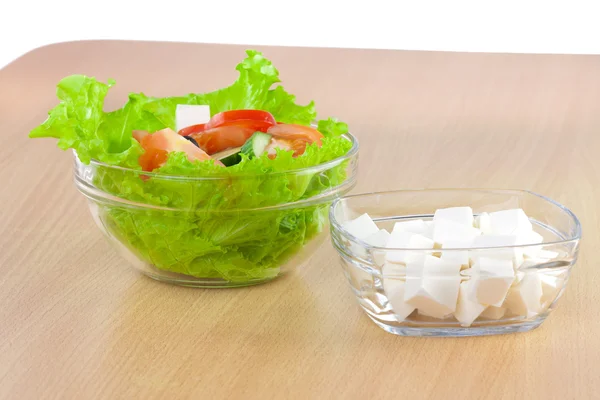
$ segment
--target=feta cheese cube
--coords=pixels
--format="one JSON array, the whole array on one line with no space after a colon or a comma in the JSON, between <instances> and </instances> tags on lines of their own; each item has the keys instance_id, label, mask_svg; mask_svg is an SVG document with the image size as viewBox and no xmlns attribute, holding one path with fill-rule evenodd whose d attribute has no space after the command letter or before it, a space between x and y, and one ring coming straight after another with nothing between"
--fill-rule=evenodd
<instances>
[{"instance_id":1,"label":"feta cheese cube","mask_svg":"<svg viewBox=\"0 0 600 400\"><path fill-rule=\"evenodd\" d=\"M436 317L428 314L424 311L422 310L418 310L417 313L418 315L431 318L442 319L447 319L453 316L453 313L449 313L441 317Z\"/></svg>"},{"instance_id":2,"label":"feta cheese cube","mask_svg":"<svg viewBox=\"0 0 600 400\"><path fill-rule=\"evenodd\" d=\"M398 279L388 279L384 278L383 283L385 293L389 303L396 317L399 322L404 321L416 308L404 302L404 297L406 282Z\"/></svg>"},{"instance_id":3,"label":"feta cheese cube","mask_svg":"<svg viewBox=\"0 0 600 400\"><path fill-rule=\"evenodd\" d=\"M498 320L502 318L505 314L506 312L506 308L501 307L489 306L480 314L480 316L487 319Z\"/></svg>"},{"instance_id":4,"label":"feta cheese cube","mask_svg":"<svg viewBox=\"0 0 600 400\"><path fill-rule=\"evenodd\" d=\"M366 243L372 246L379 247L385 247L389 239L390 235L388 231L384 229L382 229L377 232L371 235L364 239ZM385 263L386 252L382 250L371 250L373 261L376 265L381 266ZM366 254L366 249L362 252Z\"/></svg>"},{"instance_id":5,"label":"feta cheese cube","mask_svg":"<svg viewBox=\"0 0 600 400\"><path fill-rule=\"evenodd\" d=\"M405 280L407 275L407 267L403 265L399 264L385 263L382 268L382 275L384 279L396 279Z\"/></svg>"},{"instance_id":6,"label":"feta cheese cube","mask_svg":"<svg viewBox=\"0 0 600 400\"><path fill-rule=\"evenodd\" d=\"M479 303L470 299L469 294L471 290L470 286L473 284L473 281L465 281L460 284L460 287L457 305L454 315L463 327L469 327L475 320L488 306Z\"/></svg>"},{"instance_id":7,"label":"feta cheese cube","mask_svg":"<svg viewBox=\"0 0 600 400\"><path fill-rule=\"evenodd\" d=\"M457 271L461 268L445 261L433 256L426 256L422 259L417 261L408 262L407 267L407 273L404 299L406 303L418 309L422 312L435 318L444 318L449 314L455 312L461 278Z\"/></svg>"},{"instance_id":8,"label":"feta cheese cube","mask_svg":"<svg viewBox=\"0 0 600 400\"><path fill-rule=\"evenodd\" d=\"M457 241L471 241L477 236L481 235L481 231L471 226L464 225L448 220L441 219L434 222L433 235L433 241L443 246L444 243L450 240Z\"/></svg>"},{"instance_id":9,"label":"feta cheese cube","mask_svg":"<svg viewBox=\"0 0 600 400\"><path fill-rule=\"evenodd\" d=\"M470 287L470 299L475 302L486 305L502 306L513 281L515 277L512 261L507 260L497 259L482 257L472 266L473 273L472 277L473 283Z\"/></svg>"},{"instance_id":10,"label":"feta cheese cube","mask_svg":"<svg viewBox=\"0 0 600 400\"><path fill-rule=\"evenodd\" d=\"M366 238L379 232L379 228L367 213L365 213L360 216L352 220L347 221L343 224L343 228L355 237L362 240Z\"/></svg>"},{"instance_id":11,"label":"feta cheese cube","mask_svg":"<svg viewBox=\"0 0 600 400\"><path fill-rule=\"evenodd\" d=\"M385 247L390 237L390 233L386 230L382 229L377 232L369 236L364 239L365 242L372 246L379 247Z\"/></svg>"},{"instance_id":12,"label":"feta cheese cube","mask_svg":"<svg viewBox=\"0 0 600 400\"><path fill-rule=\"evenodd\" d=\"M496 235L525 235L532 231L532 225L528 217L522 209L510 209L490 213L491 234Z\"/></svg>"},{"instance_id":13,"label":"feta cheese cube","mask_svg":"<svg viewBox=\"0 0 600 400\"><path fill-rule=\"evenodd\" d=\"M507 247L508 246L516 246L518 243L518 237L514 235L482 235L474 238L472 248L482 248L489 247L489 249L472 249L470 252L470 256L472 263L476 263L482 257L506 260L511 260L513 263L515 268L523 263L523 252L521 248Z\"/></svg>"},{"instance_id":14,"label":"feta cheese cube","mask_svg":"<svg viewBox=\"0 0 600 400\"><path fill-rule=\"evenodd\" d=\"M176 107L176 127L177 131L187 127L199 124L203 124L209 122L211 117L210 112L210 107L207 105L192 105L178 104Z\"/></svg>"},{"instance_id":15,"label":"feta cheese cube","mask_svg":"<svg viewBox=\"0 0 600 400\"><path fill-rule=\"evenodd\" d=\"M426 236L429 231L429 227L422 218L417 220L412 220L396 222L392 231L393 232L408 232L416 234L420 234Z\"/></svg>"},{"instance_id":16,"label":"feta cheese cube","mask_svg":"<svg viewBox=\"0 0 600 400\"><path fill-rule=\"evenodd\" d=\"M441 220L448 220L460 225L467 227L473 227L474 218L473 217L473 210L469 207L450 207L452 208L437 209L434 214L433 221L435 223Z\"/></svg>"},{"instance_id":17,"label":"feta cheese cube","mask_svg":"<svg viewBox=\"0 0 600 400\"><path fill-rule=\"evenodd\" d=\"M534 231L532 231L527 234L521 235L518 239L519 244L523 245L538 244L543 243L543 236L538 233ZM535 258L539 256L539 252L542 250L542 246L532 246L523 248L523 254L525 258Z\"/></svg>"},{"instance_id":18,"label":"feta cheese cube","mask_svg":"<svg viewBox=\"0 0 600 400\"><path fill-rule=\"evenodd\" d=\"M433 249L434 243L432 240L422 235L403 231L393 231L387 243L386 247L390 249L400 248L413 249ZM423 251L397 250L388 250L386 254L386 261L394 263L401 263L405 264L410 261L416 258L422 257Z\"/></svg>"},{"instance_id":19,"label":"feta cheese cube","mask_svg":"<svg viewBox=\"0 0 600 400\"><path fill-rule=\"evenodd\" d=\"M524 276L520 283L510 290L504 302L503 306L515 314L521 316L531 317L539 313L541 310L542 284L538 273L529 273Z\"/></svg>"},{"instance_id":20,"label":"feta cheese cube","mask_svg":"<svg viewBox=\"0 0 600 400\"><path fill-rule=\"evenodd\" d=\"M550 305L557 297L563 285L563 279L559 275L545 274L541 274L540 277L542 290L542 294L541 301L542 305L546 307Z\"/></svg>"},{"instance_id":21,"label":"feta cheese cube","mask_svg":"<svg viewBox=\"0 0 600 400\"><path fill-rule=\"evenodd\" d=\"M491 223L490 215L488 213L484 212L483 212L475 218L474 222L474 226L479 229L482 233L482 234L487 235L492 234Z\"/></svg>"},{"instance_id":22,"label":"feta cheese cube","mask_svg":"<svg viewBox=\"0 0 600 400\"><path fill-rule=\"evenodd\" d=\"M470 240L448 240L443 244L440 258L446 261L452 262L461 265L461 268L464 269L468 268L470 264L469 251L467 250L454 250L444 251L444 249L453 248L467 248L471 247L473 242Z\"/></svg>"}]
</instances>

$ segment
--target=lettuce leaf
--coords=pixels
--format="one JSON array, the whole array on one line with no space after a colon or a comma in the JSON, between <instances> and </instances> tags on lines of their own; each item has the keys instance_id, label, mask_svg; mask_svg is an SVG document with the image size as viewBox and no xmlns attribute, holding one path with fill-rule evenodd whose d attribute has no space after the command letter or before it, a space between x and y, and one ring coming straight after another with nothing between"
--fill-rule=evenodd
<instances>
[{"instance_id":1,"label":"lettuce leaf","mask_svg":"<svg viewBox=\"0 0 600 400\"><path fill-rule=\"evenodd\" d=\"M247 51L247 57L236 67L240 76L231 86L208 93L162 98L149 97L141 93L131 94L123 108L110 112L103 112L104 99L114 82L102 83L93 78L80 75L68 76L59 82L57 96L62 102L49 112L46 122L30 132L31 138L48 137L56 138L61 149L74 149L82 163L87 164L94 159L108 164L91 166L93 185L104 192L127 201L122 203L98 202L97 212L107 234L120 242L145 263L162 270L207 279L220 279L231 282L246 283L272 278L279 273L279 267L311 238L321 232L327 221L327 203L320 202L294 207L277 207L328 193L343 184L347 178L347 162L298 174L285 172L321 165L345 155L351 147L351 143L341 136L348 131L347 125L332 118L318 121L318 129L324 136L322 146L310 145L302 156L294 158L291 151L278 150L277 157L271 159L266 156L250 159L244 156L239 164L224 169L209 162L190 162L183 153L170 153L166 163L152 174L144 177L137 161L143 150L131 133L136 129L153 132L167 127L175 129L175 112L177 104L209 104L212 114L231 109L261 109L271 112L278 122L308 125L316 119L315 104L298 105L294 96L275 84L280 82L279 73L272 63L256 51ZM171 175L194 177L227 177L231 179L180 180L164 178ZM136 207L126 202L158 207Z\"/></svg>"}]
</instances>

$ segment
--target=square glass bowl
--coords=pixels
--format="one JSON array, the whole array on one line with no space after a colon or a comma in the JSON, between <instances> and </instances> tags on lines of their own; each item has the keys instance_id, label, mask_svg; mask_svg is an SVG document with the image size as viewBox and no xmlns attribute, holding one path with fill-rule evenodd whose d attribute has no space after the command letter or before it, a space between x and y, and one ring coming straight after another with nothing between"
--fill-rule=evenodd
<instances>
[{"instance_id":1,"label":"square glass bowl","mask_svg":"<svg viewBox=\"0 0 600 400\"><path fill-rule=\"evenodd\" d=\"M567 284L570 272L577 259L581 229L578 219L570 210L550 199L532 192L515 190L441 189L437 190L408 190L355 195L344 197L334 201L330 209L330 224L332 242L340 256L344 273L361 307L378 326L391 333L406 336L477 336L529 331L538 327L555 307ZM410 253L419 256L440 256L440 249L398 248L375 247L357 238L344 229L343 224L367 212L381 229L391 231L396 222L414 219L432 220L435 209L470 206L475 215L516 208L523 209L531 221L534 230L544 238L541 244L516 246L443 249L449 254L459 257L467 251L471 256L493 257L500 252L520 255L525 261L515 270L508 294L502 303L482 309L472 310L476 305L468 302L469 281L474 281L472 267L461 270L458 277L441 272L428 276L430 287L453 286L460 282L457 304L463 301L453 312L433 316L406 303L405 290L409 281L421 278L412 274L403 264L389 263L389 256ZM456 316L457 311L478 316L470 323L460 323Z\"/></svg>"}]
</instances>

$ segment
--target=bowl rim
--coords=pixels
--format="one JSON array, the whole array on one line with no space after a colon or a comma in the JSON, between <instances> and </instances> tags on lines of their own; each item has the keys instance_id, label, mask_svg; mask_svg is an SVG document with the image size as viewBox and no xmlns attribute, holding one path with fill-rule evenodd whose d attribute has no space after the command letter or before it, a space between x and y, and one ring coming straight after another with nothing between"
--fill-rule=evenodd
<instances>
[{"instance_id":1,"label":"bowl rim","mask_svg":"<svg viewBox=\"0 0 600 400\"><path fill-rule=\"evenodd\" d=\"M576 215L567 207L548 197L532 191L523 189L487 188L429 188L425 189L404 189L385 191L362 193L344 196L337 198L332 202L329 213L329 218L332 231L338 231L344 236L367 249L378 251L431 251L429 252L449 251L453 252L475 250L490 250L524 248L553 245L565 244L581 240L582 230L580 221ZM575 234L571 237L561 240L550 241L534 244L498 246L456 248L432 249L428 248L386 247L374 246L358 238L347 231L335 217L335 208L343 201L351 198L414 192L414 193L437 192L441 191L485 192L499 192L527 194L532 195L557 207L567 214L575 223Z\"/></svg>"},{"instance_id":2,"label":"bowl rim","mask_svg":"<svg viewBox=\"0 0 600 400\"><path fill-rule=\"evenodd\" d=\"M189 181L218 180L246 179L250 178L275 176L295 174L310 174L323 172L340 164L356 156L359 150L359 143L357 138L349 132L340 135L351 142L352 146L345 154L327 162L312 166L282 171L274 171L262 173L249 173L197 176L180 175L151 172L125 167L110 165L94 159L90 160L89 165L120 171L137 174L158 179ZM73 149L75 159L76 169L78 163L83 164Z\"/></svg>"}]
</instances>

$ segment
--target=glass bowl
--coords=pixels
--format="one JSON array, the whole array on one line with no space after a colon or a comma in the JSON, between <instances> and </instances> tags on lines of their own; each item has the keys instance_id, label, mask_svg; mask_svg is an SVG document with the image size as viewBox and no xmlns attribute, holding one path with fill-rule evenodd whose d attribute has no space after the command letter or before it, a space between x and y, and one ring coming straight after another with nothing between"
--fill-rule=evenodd
<instances>
[{"instance_id":1,"label":"glass bowl","mask_svg":"<svg viewBox=\"0 0 600 400\"><path fill-rule=\"evenodd\" d=\"M577 259L581 229L578 219L569 209L545 197L528 191L513 190L441 189L437 190L408 190L356 195L341 198L333 202L330 211L330 225L332 242L340 256L344 273L360 305L375 324L390 333L406 336L476 336L528 331L538 327L555 307L566 286L571 269ZM436 209L470 205L475 215L520 207L528 216L536 232L543 236L541 244L495 247L444 248L443 253L449 257L466 256L468 261L459 272L448 273L434 268L426 278L405 265L390 262L395 256L410 254L419 257L440 257L441 249L405 248L390 248L373 246L357 238L344 229L343 224L367 212L380 228L391 232L395 222L416 219L431 220ZM494 258L501 253L522 256L523 263L518 266L506 283L509 293L493 305L476 305L468 299L476 280L491 278L473 273L473 258L478 257ZM415 285L426 284L431 288L439 287L435 296L449 296L448 308L436 309L434 314L426 302L422 309L414 308ZM477 316L470 324L465 315ZM450 308L455 300L456 309Z\"/></svg>"},{"instance_id":2,"label":"glass bowl","mask_svg":"<svg viewBox=\"0 0 600 400\"><path fill-rule=\"evenodd\" d=\"M92 216L98 226L117 250L134 268L154 279L180 285L200 287L229 287L253 285L271 280L286 271L289 267L301 265L325 238L328 224L328 209L333 199L346 193L355 185L358 165L358 143L352 135L343 136L352 144L348 154L317 166L283 172L246 175L232 175L200 177L165 175L111 166L93 161L86 165L81 162L75 153L74 172L75 183L79 191L87 197Z\"/></svg>"}]
</instances>

